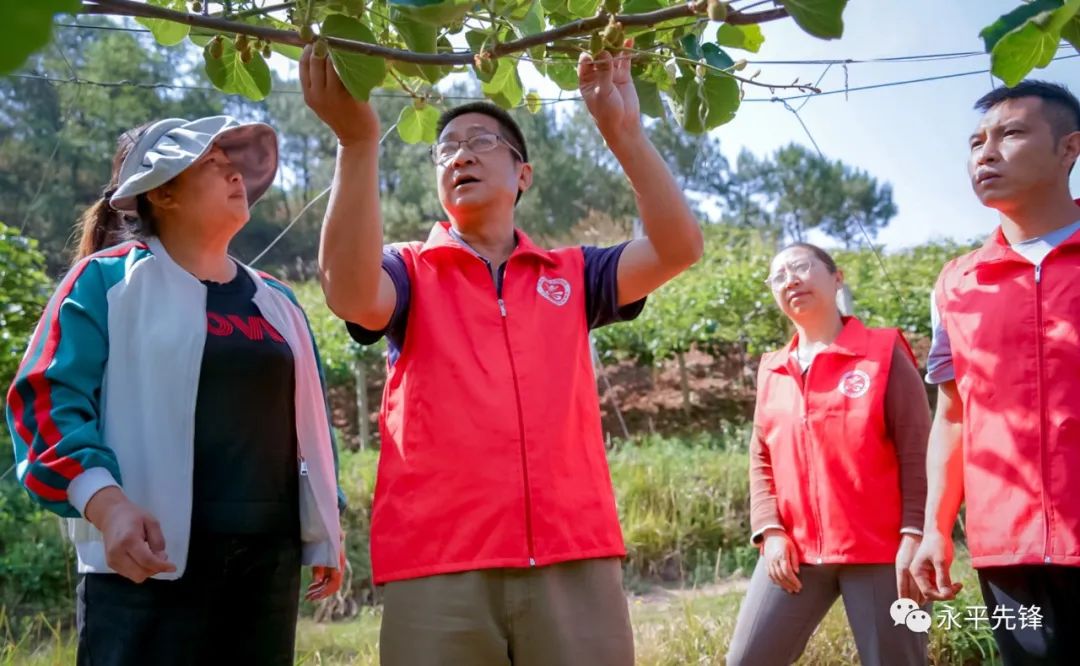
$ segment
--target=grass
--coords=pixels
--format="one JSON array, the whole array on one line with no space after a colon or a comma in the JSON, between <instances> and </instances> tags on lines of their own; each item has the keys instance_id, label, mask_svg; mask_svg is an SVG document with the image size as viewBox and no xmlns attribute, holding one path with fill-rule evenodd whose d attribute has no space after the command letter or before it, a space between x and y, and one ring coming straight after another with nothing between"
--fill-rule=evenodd
<instances>
[{"instance_id":1,"label":"grass","mask_svg":"<svg viewBox=\"0 0 1080 666\"><path fill-rule=\"evenodd\" d=\"M73 628L61 622L51 621L43 614L31 617L12 618L4 607L0 608L0 666L67 666L76 662L75 642Z\"/></svg>"},{"instance_id":2,"label":"grass","mask_svg":"<svg viewBox=\"0 0 1080 666\"><path fill-rule=\"evenodd\" d=\"M742 593L698 596L668 609L656 609L644 604L632 604L637 650L637 663L641 666L680 666L700 664L722 664L734 629ZM937 613L929 648L930 663L939 666L969 666L977 664L999 664L990 630L954 629L948 632L936 627ZM809 642L803 656L797 663L804 666L850 665L859 663L857 652L842 603L838 602L832 608ZM966 556L954 563L953 575L964 583L964 590L952 605L955 609L981 603L977 581Z\"/></svg>"},{"instance_id":3,"label":"grass","mask_svg":"<svg viewBox=\"0 0 1080 666\"><path fill-rule=\"evenodd\" d=\"M680 666L721 664L733 631L743 592L720 585L716 594L704 589L700 594L676 596L674 600L656 601L655 596L633 597L630 604L639 666ZM307 618L301 619L298 628L296 664L314 666L376 666L378 662L378 632L382 609L367 607L353 620L329 624L318 624ZM6 641L0 650L0 666L59 666L73 663L75 648L70 628L48 624L42 616L27 622L16 633L7 617L0 614L0 634ZM848 665L858 663L857 653L841 602L836 603L812 638L798 665ZM989 631L953 630L946 633L935 625L930 644L931 663L936 665L963 666L998 663ZM954 572L966 586L953 608L980 603L975 575L965 558L955 564Z\"/></svg>"},{"instance_id":4,"label":"grass","mask_svg":"<svg viewBox=\"0 0 1080 666\"><path fill-rule=\"evenodd\" d=\"M633 597L630 605L634 628L638 666L682 666L722 664L735 624L743 593L720 586L721 592L689 595L673 602L659 602L649 597ZM301 620L298 632L298 664L316 664L328 666L376 666L380 610L371 607L354 621L319 626L308 620ZM858 656L842 603L836 603L816 631L798 664L802 666L846 666L858 663ZM931 634L930 661L937 666L966 666L998 663L989 630L954 629L946 633L935 625ZM952 607L981 604L974 573L965 557L954 564L954 575L966 585Z\"/></svg>"},{"instance_id":5,"label":"grass","mask_svg":"<svg viewBox=\"0 0 1080 666\"><path fill-rule=\"evenodd\" d=\"M620 445L608 455L628 550L624 577L631 592L647 592L661 585L674 590L698 588L696 593L634 596L631 605L640 666L677 666L722 663L734 626L743 592L718 582L750 574L758 551L747 545L748 487L744 432L732 432L720 437L701 436L692 440L649 438ZM0 546L19 546L22 550L0 548L0 666L18 665L42 666L74 663L75 646L69 624L48 619L69 616L73 607L66 571L70 572L70 556L59 541L54 518L29 507L20 492L1 495L9 502L0 516ZM375 452L342 452L341 481L352 507L347 516L348 552L354 573L352 596L363 605L356 619L332 624L317 624L310 620L311 608L305 605L298 631L298 665L376 665L380 612L370 577L367 535L376 456ZM931 643L931 663L963 666L993 662L994 647L989 630L973 631L964 625L945 634L935 626ZM841 604L836 604L812 639L800 664L857 664L855 648ZM966 586L953 608L979 604L978 585L966 559L960 554L954 573ZM3 600L54 599L48 611L21 603L9 614L4 611Z\"/></svg>"},{"instance_id":6,"label":"grass","mask_svg":"<svg viewBox=\"0 0 1080 666\"><path fill-rule=\"evenodd\" d=\"M731 574L750 571L758 552L748 544L749 494L744 432L738 431L720 438L699 437L691 440L651 437L622 444L609 453L609 463L628 552L624 574L631 589L640 590L657 581L690 586L704 584ZM340 460L340 479L351 509L345 515L348 555L353 568L353 596L364 605L378 598L371 579L368 542L370 510L377 458L375 451L343 451Z\"/></svg>"},{"instance_id":7,"label":"grass","mask_svg":"<svg viewBox=\"0 0 1080 666\"><path fill-rule=\"evenodd\" d=\"M701 585L733 573L751 571L758 551L748 544L749 493L746 455L743 451L698 445L688 446L680 440L655 439L638 444L621 446L609 454L609 463L628 552L625 568L626 578L632 589L638 589L642 581L676 582L686 586Z\"/></svg>"}]
</instances>

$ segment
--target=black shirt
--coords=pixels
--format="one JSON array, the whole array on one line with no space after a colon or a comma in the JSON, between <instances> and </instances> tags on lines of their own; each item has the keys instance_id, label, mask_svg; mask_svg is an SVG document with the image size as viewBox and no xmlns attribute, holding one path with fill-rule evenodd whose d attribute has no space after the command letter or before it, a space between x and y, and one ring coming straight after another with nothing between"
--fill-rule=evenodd
<instances>
[{"instance_id":1,"label":"black shirt","mask_svg":"<svg viewBox=\"0 0 1080 666\"><path fill-rule=\"evenodd\" d=\"M296 440L293 355L284 338L265 320L253 301L255 285L248 272L238 267L236 278L225 284L203 281L207 288L207 333L196 402L195 429L193 531L220 534L299 535L297 440Z\"/></svg>"}]
</instances>

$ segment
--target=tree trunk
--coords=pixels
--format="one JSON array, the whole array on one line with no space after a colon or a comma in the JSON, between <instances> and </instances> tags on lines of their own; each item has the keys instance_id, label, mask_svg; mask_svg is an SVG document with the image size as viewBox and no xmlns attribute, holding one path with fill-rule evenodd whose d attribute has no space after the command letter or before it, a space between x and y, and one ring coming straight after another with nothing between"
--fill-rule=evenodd
<instances>
[{"instance_id":1,"label":"tree trunk","mask_svg":"<svg viewBox=\"0 0 1080 666\"><path fill-rule=\"evenodd\" d=\"M685 360L685 356L683 352L678 352L676 356L678 361L680 381L680 386L682 394L683 406L684 410L689 410L691 406L690 391L689 386L688 373Z\"/></svg>"},{"instance_id":2,"label":"tree trunk","mask_svg":"<svg viewBox=\"0 0 1080 666\"><path fill-rule=\"evenodd\" d=\"M303 198L306 203L310 198L310 175L309 166L310 162L309 157L309 149L308 142L304 141L302 144L302 162L303 166L302 170L303 192Z\"/></svg>"},{"instance_id":3,"label":"tree trunk","mask_svg":"<svg viewBox=\"0 0 1080 666\"><path fill-rule=\"evenodd\" d=\"M283 182L280 189L284 211L284 220L285 224L283 226L287 225L292 219L291 207L289 201L289 197Z\"/></svg>"},{"instance_id":4,"label":"tree trunk","mask_svg":"<svg viewBox=\"0 0 1080 666\"><path fill-rule=\"evenodd\" d=\"M741 386L745 389L752 390L757 389L754 385L756 378L755 374L751 369L749 355L747 349L747 343L745 339L742 339L738 342L737 347L739 352L741 365L739 373Z\"/></svg>"}]
</instances>

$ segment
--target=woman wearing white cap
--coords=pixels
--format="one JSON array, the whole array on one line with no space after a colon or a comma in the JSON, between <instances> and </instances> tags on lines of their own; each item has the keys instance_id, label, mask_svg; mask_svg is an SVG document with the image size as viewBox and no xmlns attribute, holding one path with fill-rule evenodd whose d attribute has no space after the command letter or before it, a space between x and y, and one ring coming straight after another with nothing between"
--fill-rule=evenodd
<instances>
[{"instance_id":1,"label":"woman wearing white cap","mask_svg":"<svg viewBox=\"0 0 1080 666\"><path fill-rule=\"evenodd\" d=\"M336 457L317 352L304 314L287 286L229 257L228 244L249 219L249 207L272 183L277 167L277 139L270 126L219 116L194 120L166 119L121 135L106 195L84 214L78 260L56 290L34 334L8 396L7 420L13 435L19 480L39 503L66 518L78 555L78 663L83 664L292 664L301 564L315 567L308 598L323 598L339 588L344 559L339 514L344 502L336 483Z\"/></svg>"}]
</instances>

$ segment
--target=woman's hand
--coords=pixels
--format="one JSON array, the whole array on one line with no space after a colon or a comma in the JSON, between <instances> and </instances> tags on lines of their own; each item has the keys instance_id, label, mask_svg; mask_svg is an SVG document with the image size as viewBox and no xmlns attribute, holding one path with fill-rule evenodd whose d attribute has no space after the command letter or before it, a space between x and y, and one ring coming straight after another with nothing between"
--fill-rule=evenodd
<instances>
[{"instance_id":1,"label":"woman's hand","mask_svg":"<svg viewBox=\"0 0 1080 666\"><path fill-rule=\"evenodd\" d=\"M112 570L136 583L141 583L156 574L176 571L175 565L168 561L165 540L159 523L156 518L128 499L118 486L110 486L95 493L85 508L84 515L103 535L107 564Z\"/></svg>"},{"instance_id":2,"label":"woman's hand","mask_svg":"<svg viewBox=\"0 0 1080 666\"><path fill-rule=\"evenodd\" d=\"M913 600L917 605L922 606L926 601L917 584L910 568L921 543L921 536L909 534L903 534L897 553L895 562L898 598L905 598Z\"/></svg>"},{"instance_id":3,"label":"woman's hand","mask_svg":"<svg viewBox=\"0 0 1080 666\"><path fill-rule=\"evenodd\" d=\"M792 594L800 593L802 585L798 577L799 569L798 555L794 543L785 531L778 529L768 529L764 535L763 555L767 564L770 579L786 591Z\"/></svg>"},{"instance_id":4,"label":"woman's hand","mask_svg":"<svg viewBox=\"0 0 1080 666\"><path fill-rule=\"evenodd\" d=\"M313 578L304 597L309 601L317 601L331 596L339 590L343 580L346 564L345 543L343 534L339 555L339 562L337 567L317 566L312 567Z\"/></svg>"}]
</instances>

